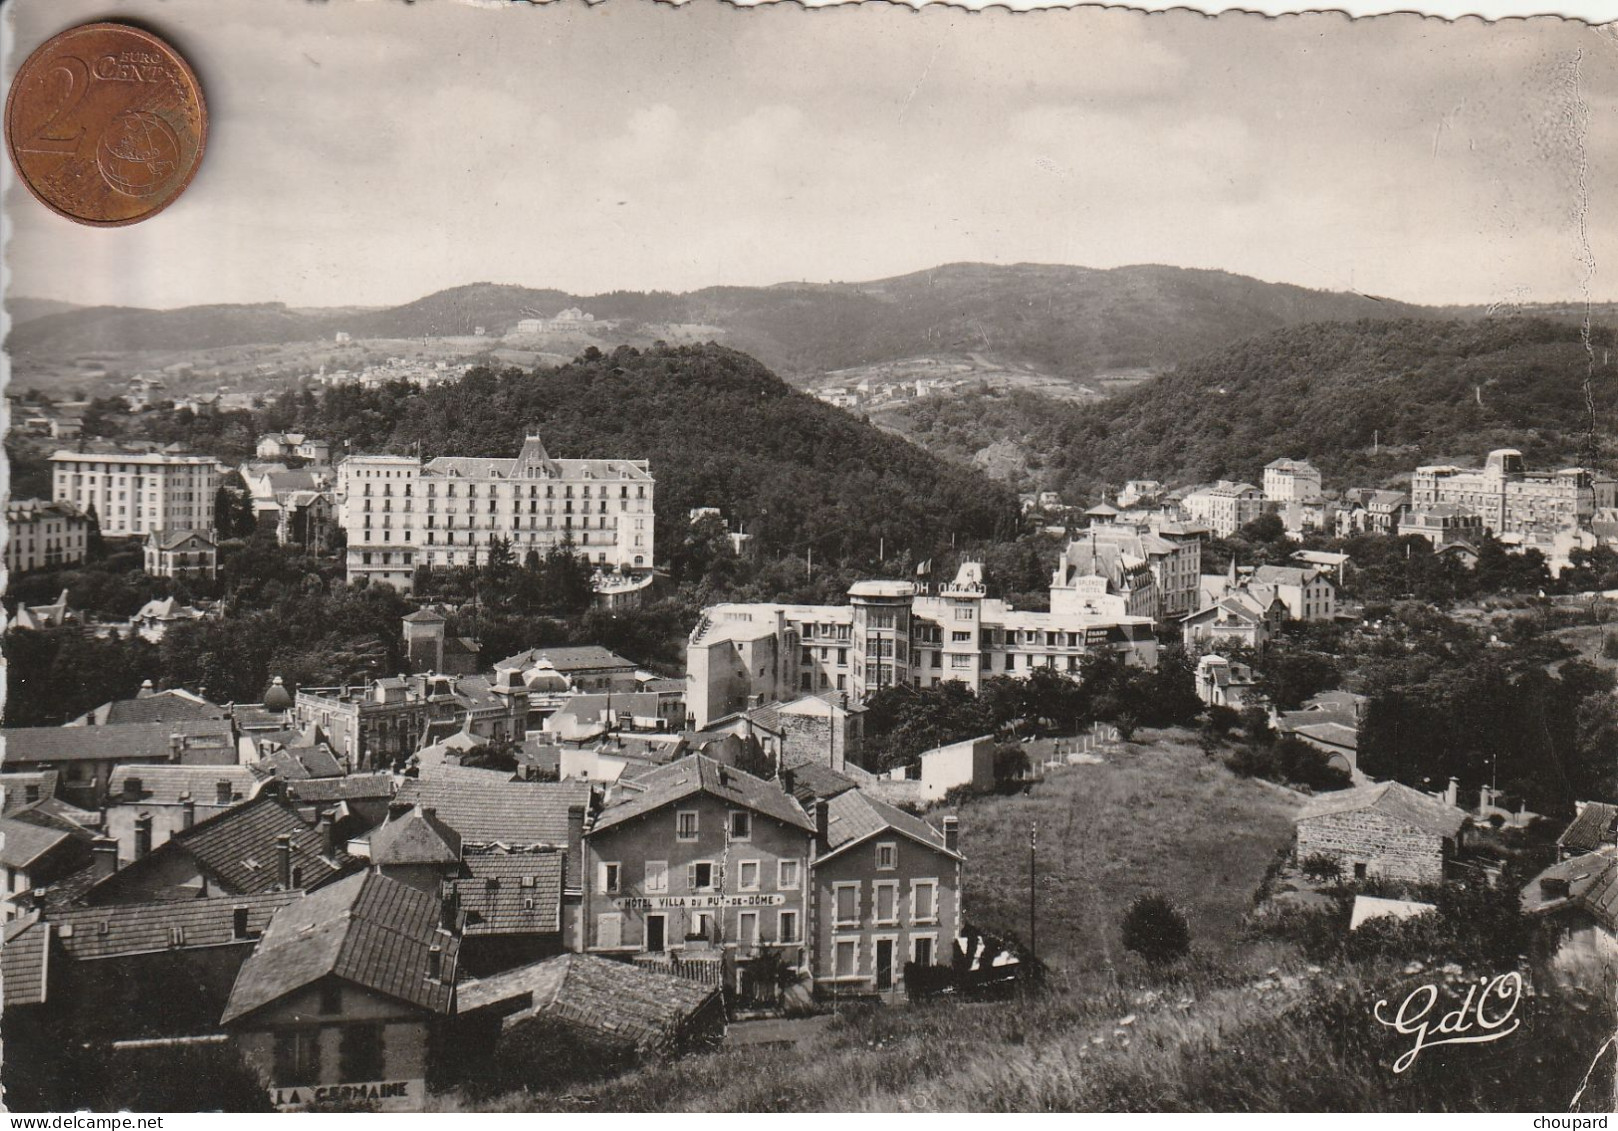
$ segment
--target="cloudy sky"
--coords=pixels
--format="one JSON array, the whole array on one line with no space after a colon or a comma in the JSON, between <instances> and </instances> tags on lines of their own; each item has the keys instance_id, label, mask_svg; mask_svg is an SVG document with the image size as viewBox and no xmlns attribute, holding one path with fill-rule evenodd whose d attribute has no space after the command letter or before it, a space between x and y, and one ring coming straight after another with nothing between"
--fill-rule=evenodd
<instances>
[{"instance_id":1,"label":"cloudy sky","mask_svg":"<svg viewBox=\"0 0 1618 1131\"><path fill-rule=\"evenodd\" d=\"M13 41L6 75L50 33L110 13L142 21L177 44L201 76L213 113L207 154L186 196L155 219L115 231L80 228L47 212L13 184L9 192L11 294L151 307L276 300L297 306L399 303L447 286L482 280L594 291L879 278L948 262L1169 263L1429 303L1581 299L1618 300L1618 34L1559 20L1448 23L1414 17L1221 17L1100 10L973 13L951 8L738 9L703 0L678 8L635 0L508 7L342 0L26 0L4 6Z\"/></svg>"}]
</instances>

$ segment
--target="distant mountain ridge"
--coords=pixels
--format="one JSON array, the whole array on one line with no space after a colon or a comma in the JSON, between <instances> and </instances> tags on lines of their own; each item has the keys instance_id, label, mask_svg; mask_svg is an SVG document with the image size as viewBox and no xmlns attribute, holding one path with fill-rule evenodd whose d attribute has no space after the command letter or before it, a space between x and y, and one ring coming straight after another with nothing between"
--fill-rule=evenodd
<instances>
[{"instance_id":1,"label":"distant mountain ridge","mask_svg":"<svg viewBox=\"0 0 1618 1131\"><path fill-rule=\"evenodd\" d=\"M1077 381L1114 370L1165 368L1238 340L1303 322L1429 316L1426 308L1355 294L1319 291L1222 272L1147 265L1104 269L1039 264L995 265L960 263L872 282L707 288L683 294L622 291L590 296L504 284L478 283L443 290L406 304L378 309L307 310L276 303L196 306L171 310L93 307L48 312L18 320L7 344L15 357L59 360L102 351L165 350L320 340L343 330L357 338L471 335L480 325L492 336L506 334L521 318L552 315L568 306L654 331L663 323L716 326L725 344L749 353L782 374L802 380L828 371L920 356L982 354Z\"/></svg>"}]
</instances>

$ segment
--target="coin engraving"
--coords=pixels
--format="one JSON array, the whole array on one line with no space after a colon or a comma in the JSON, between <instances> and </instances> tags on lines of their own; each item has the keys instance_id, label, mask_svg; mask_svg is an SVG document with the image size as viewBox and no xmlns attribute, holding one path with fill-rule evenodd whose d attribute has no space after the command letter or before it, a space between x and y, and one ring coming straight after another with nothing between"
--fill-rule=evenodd
<instances>
[{"instance_id":1,"label":"coin engraving","mask_svg":"<svg viewBox=\"0 0 1618 1131\"><path fill-rule=\"evenodd\" d=\"M82 223L107 226L137 222L159 212L183 191L197 168L205 142L207 115L199 84L184 60L160 39L144 30L119 24L97 23L71 29L42 44L19 68L7 98L5 126L8 147L21 181L38 200L59 214Z\"/></svg>"}]
</instances>

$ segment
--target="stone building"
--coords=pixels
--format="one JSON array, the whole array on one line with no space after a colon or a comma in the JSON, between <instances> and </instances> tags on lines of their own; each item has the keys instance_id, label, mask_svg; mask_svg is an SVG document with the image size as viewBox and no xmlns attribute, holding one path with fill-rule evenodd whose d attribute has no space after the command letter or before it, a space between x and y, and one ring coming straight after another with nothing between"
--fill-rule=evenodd
<instances>
[{"instance_id":1,"label":"stone building","mask_svg":"<svg viewBox=\"0 0 1618 1131\"><path fill-rule=\"evenodd\" d=\"M1317 795L1306 802L1295 819L1297 857L1300 861L1316 855L1336 860L1347 879L1377 878L1432 883L1444 881L1446 863L1454 857L1460 832L1470 819L1461 809L1397 782L1384 782L1348 790Z\"/></svg>"}]
</instances>

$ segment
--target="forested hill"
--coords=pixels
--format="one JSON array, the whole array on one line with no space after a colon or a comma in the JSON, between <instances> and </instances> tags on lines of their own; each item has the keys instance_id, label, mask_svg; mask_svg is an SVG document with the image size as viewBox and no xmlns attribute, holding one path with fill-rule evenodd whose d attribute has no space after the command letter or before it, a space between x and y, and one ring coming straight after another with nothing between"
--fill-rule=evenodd
<instances>
[{"instance_id":1,"label":"forested hill","mask_svg":"<svg viewBox=\"0 0 1618 1131\"><path fill-rule=\"evenodd\" d=\"M1281 456L1310 459L1324 471L1329 486L1372 485L1428 462L1477 462L1491 448L1507 446L1523 449L1530 466L1562 466L1580 459L1592 417L1586 397L1586 377L1603 467L1618 454L1618 362L1611 328L1594 330L1588 352L1576 325L1532 317L1462 322L1411 320L1311 324L1250 339L1178 367L1155 381L1104 402L1080 407L1024 394L919 402L893 421L914 441L959 460L998 440L1023 445L1035 480L1082 498L1135 477L1185 484L1224 477L1256 480L1266 462Z\"/></svg>"},{"instance_id":2,"label":"forested hill","mask_svg":"<svg viewBox=\"0 0 1618 1131\"><path fill-rule=\"evenodd\" d=\"M616 328L601 328L603 349L633 339L650 340L667 324L699 325L793 379L834 370L917 357L977 355L1076 380L1111 371L1163 368L1241 338L1308 321L1421 314L1421 308L1355 294L1314 290L1217 271L1146 265L1101 269L1062 265L951 264L897 277L866 282L712 287L683 294L622 292L580 297L555 290L480 283L440 291L407 304L370 310L297 310L275 303L154 310L102 307L74 309L32 317L14 327L7 346L19 360L59 361L98 351L175 350L320 340L342 330L357 339L469 335L482 326L492 339L512 331L520 320L579 306Z\"/></svg>"},{"instance_id":3,"label":"forested hill","mask_svg":"<svg viewBox=\"0 0 1618 1131\"><path fill-rule=\"evenodd\" d=\"M928 555L955 535L965 540L1015 534L1017 504L1009 491L974 470L955 466L791 388L751 357L723 347L709 345L588 353L568 366L531 372L473 369L459 381L420 391L404 383L372 390L340 385L323 393L287 394L256 414L250 428L303 431L331 439L337 452L420 452L426 458L447 454L513 458L527 433L539 434L554 457L647 458L657 481L657 535L660 560L685 535L690 508L714 505L756 537L764 552L805 554L812 546L817 563L875 561L881 539L889 555ZM181 413L187 439L217 450L227 435L251 430L226 416L194 419Z\"/></svg>"}]
</instances>

